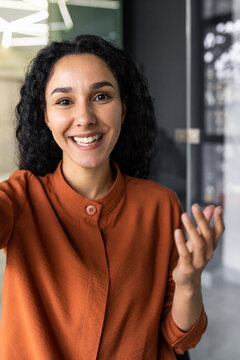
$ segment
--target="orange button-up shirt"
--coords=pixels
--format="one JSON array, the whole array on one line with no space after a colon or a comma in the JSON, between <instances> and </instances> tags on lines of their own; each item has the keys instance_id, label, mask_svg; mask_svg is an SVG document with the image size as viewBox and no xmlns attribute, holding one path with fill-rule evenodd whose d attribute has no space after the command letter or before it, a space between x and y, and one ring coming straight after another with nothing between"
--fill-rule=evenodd
<instances>
[{"instance_id":1,"label":"orange button-up shirt","mask_svg":"<svg viewBox=\"0 0 240 360\"><path fill-rule=\"evenodd\" d=\"M28 171L17 171L7 181L0 183L0 247L4 248L7 258L2 297L2 315L0 329L0 360L152 360L157 359L166 360L175 359L174 351L181 353L197 344L206 326L206 316L204 311L200 318L189 332L182 332L174 323L171 312L174 284L171 274L177 260L177 254L173 239L173 231L180 226L180 218L181 208L174 192L154 182L122 175L116 163L117 174L113 186L105 196L96 200L90 200L75 192L62 177L61 162L55 172L40 178Z\"/></svg>"}]
</instances>

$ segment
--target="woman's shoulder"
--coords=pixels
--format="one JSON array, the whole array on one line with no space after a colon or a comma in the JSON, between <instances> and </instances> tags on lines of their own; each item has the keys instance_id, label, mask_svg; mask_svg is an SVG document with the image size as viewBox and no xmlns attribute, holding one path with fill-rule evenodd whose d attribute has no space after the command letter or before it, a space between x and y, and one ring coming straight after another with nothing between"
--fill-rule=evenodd
<instances>
[{"instance_id":1,"label":"woman's shoulder","mask_svg":"<svg viewBox=\"0 0 240 360\"><path fill-rule=\"evenodd\" d=\"M0 183L0 193L4 192L6 194L10 197L14 197L17 195L21 195L25 193L30 183L38 181L37 178L31 171L27 170L17 170L11 174L8 178Z\"/></svg>"},{"instance_id":2,"label":"woman's shoulder","mask_svg":"<svg viewBox=\"0 0 240 360\"><path fill-rule=\"evenodd\" d=\"M124 175L126 184L127 190L132 192L132 191L139 194L153 198L159 197L169 198L173 200L177 200L178 201L177 197L176 192L169 188L154 181L147 179L138 178L129 176L130 175Z\"/></svg>"},{"instance_id":3,"label":"woman's shoulder","mask_svg":"<svg viewBox=\"0 0 240 360\"><path fill-rule=\"evenodd\" d=\"M147 211L148 214L156 214L153 216L167 217L173 219L176 229L179 225L179 217L182 212L182 207L175 191L170 189L167 187L151 180L143 179L127 176L125 176L126 190L126 198L128 203L131 207L135 207L137 209L143 209L143 211Z\"/></svg>"},{"instance_id":4,"label":"woman's shoulder","mask_svg":"<svg viewBox=\"0 0 240 360\"><path fill-rule=\"evenodd\" d=\"M10 174L9 177L4 180L0 183L0 186L4 186L6 184L12 184L19 183L23 184L28 182L34 175L31 171L27 170L17 170Z\"/></svg>"}]
</instances>

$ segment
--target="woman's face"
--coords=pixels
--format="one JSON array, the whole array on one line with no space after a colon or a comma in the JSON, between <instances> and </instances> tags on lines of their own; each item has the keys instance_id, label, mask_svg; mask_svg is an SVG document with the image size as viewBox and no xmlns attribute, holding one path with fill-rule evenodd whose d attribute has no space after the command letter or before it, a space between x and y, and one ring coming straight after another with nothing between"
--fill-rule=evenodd
<instances>
[{"instance_id":1,"label":"woman's face","mask_svg":"<svg viewBox=\"0 0 240 360\"><path fill-rule=\"evenodd\" d=\"M55 140L63 152L63 163L65 167L76 165L85 168L93 169L109 162L110 155L118 139L125 114L124 107L120 97L120 93L118 83L104 61L100 58L91 54L81 54L79 55L69 55L62 58L55 64L52 74L47 84L45 94L46 107L45 112L45 121L50 129Z\"/></svg>"}]
</instances>

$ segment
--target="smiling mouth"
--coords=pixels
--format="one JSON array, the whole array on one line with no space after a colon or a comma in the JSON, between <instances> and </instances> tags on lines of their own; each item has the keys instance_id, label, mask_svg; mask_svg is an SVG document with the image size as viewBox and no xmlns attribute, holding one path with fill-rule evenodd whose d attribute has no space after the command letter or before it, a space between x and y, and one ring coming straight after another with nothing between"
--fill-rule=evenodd
<instances>
[{"instance_id":1,"label":"smiling mouth","mask_svg":"<svg viewBox=\"0 0 240 360\"><path fill-rule=\"evenodd\" d=\"M103 134L98 134L93 136L87 137L72 137L72 140L76 143L81 146L87 146L97 144L103 138Z\"/></svg>"}]
</instances>

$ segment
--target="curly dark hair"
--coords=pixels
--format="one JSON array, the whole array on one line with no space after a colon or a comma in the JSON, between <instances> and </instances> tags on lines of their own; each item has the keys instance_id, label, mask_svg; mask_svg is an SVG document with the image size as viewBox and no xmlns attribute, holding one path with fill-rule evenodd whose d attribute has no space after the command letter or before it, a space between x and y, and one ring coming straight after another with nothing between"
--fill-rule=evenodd
<instances>
[{"instance_id":1,"label":"curly dark hair","mask_svg":"<svg viewBox=\"0 0 240 360\"><path fill-rule=\"evenodd\" d=\"M62 151L53 138L52 134L44 120L45 96L45 88L53 70L54 64L64 56L85 53L93 54L104 60L115 77L119 86L121 99L125 101L127 112L119 138L111 154L111 159L117 162L122 172L135 177L147 178L149 174L151 161L154 151L154 145L157 132L157 128L152 98L149 94L146 78L138 70L131 58L121 49L100 37L93 35L79 35L72 40L60 42L53 42L39 51L35 59L30 63L23 86L20 91L21 98L16 108L16 115L17 121L16 136L18 141L19 157L19 168L29 170L35 174L42 176L55 170L62 157Z\"/></svg>"}]
</instances>

